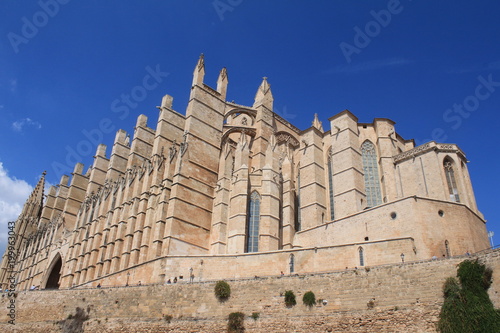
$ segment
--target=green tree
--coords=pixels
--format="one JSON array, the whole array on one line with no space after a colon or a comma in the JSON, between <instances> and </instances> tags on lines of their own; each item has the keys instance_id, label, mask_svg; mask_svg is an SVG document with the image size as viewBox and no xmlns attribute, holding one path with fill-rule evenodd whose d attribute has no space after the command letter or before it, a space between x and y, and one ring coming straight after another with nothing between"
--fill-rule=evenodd
<instances>
[{"instance_id":1,"label":"green tree","mask_svg":"<svg viewBox=\"0 0 500 333\"><path fill-rule=\"evenodd\" d=\"M459 264L457 272L458 279L450 277L446 281L443 287L444 298L444 302L439 316L438 329L441 333L485 333L500 332L500 314L494 307L488 295L487 291L491 284L492 271L484 265L475 260L466 260Z\"/></svg>"}]
</instances>

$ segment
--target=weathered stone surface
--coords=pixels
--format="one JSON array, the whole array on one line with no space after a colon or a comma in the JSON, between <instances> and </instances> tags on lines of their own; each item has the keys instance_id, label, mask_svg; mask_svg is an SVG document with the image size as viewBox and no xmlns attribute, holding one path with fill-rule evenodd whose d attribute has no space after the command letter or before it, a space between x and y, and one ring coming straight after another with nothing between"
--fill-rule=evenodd
<instances>
[{"instance_id":1,"label":"weathered stone surface","mask_svg":"<svg viewBox=\"0 0 500 333\"><path fill-rule=\"evenodd\" d=\"M11 332L60 332L61 321L74 319L77 307L83 309L90 318L82 323L85 332L226 332L227 319L230 312L244 312L246 332L434 332L442 300L442 285L447 277L456 275L456 265L468 257L455 258L395 265L373 267L369 270L356 270L299 276L279 276L263 278L228 280L232 290L231 297L225 302L218 301L214 294L215 281L125 287L19 292L14 300L15 308L15 326L8 323L9 318L3 313L0 319L0 330ZM478 259L493 269L493 283L490 289L490 296L496 306L500 306L500 279L496 279L500 271L500 250L494 250L470 258ZM327 300L309 308L302 304L302 295L308 291L314 291L317 300ZM291 308L285 307L283 294L285 290L292 290L296 294L297 305ZM6 309L9 302L7 294L3 292L0 302L0 308ZM258 320L251 319L252 313L258 313Z\"/></svg>"},{"instance_id":2,"label":"weathered stone surface","mask_svg":"<svg viewBox=\"0 0 500 333\"><path fill-rule=\"evenodd\" d=\"M218 279L235 279L284 274L306 274L337 271L350 275L357 266L360 279L379 271L368 272L363 268L406 261L410 262L475 253L489 248L485 222L477 208L464 154L456 145L430 142L418 147L398 134L392 120L377 117L372 123L362 123L347 109L329 119L331 129L326 132L316 116L310 128L301 131L273 111L273 97L269 83L264 79L257 92L253 106L243 106L225 100L228 82L226 70L221 71L215 90L204 83L204 58L200 57L196 66L185 116L172 109L172 97L166 95L161 104L155 130L148 126L148 117L139 115L131 138L122 130L118 130L108 158L105 145L98 145L93 165L86 172L83 164L77 164L71 177L63 176L57 189L51 188L44 202L44 175L28 199L13 229L15 240L11 246L17 257L4 256L0 268L0 284L3 289L10 288L8 280L16 281L16 290L27 290L32 286L67 289L75 288L124 286L128 284L163 284L169 279L187 280L192 273L196 282ZM395 281L403 280L408 265L401 267L392 267ZM331 306L340 309L354 301L348 298ZM369 290L373 285L361 284L358 290ZM426 275L408 281L415 284ZM399 285L403 296L406 289Z\"/></svg>"}]
</instances>

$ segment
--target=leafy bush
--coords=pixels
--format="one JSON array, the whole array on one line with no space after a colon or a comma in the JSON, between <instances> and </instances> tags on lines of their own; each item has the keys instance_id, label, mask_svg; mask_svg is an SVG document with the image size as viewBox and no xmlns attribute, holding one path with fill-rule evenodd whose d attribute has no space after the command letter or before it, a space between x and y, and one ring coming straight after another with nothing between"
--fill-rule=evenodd
<instances>
[{"instance_id":1,"label":"leafy bush","mask_svg":"<svg viewBox=\"0 0 500 333\"><path fill-rule=\"evenodd\" d=\"M245 315L241 312L234 312L229 314L228 321L228 332L231 333L242 333L245 331L244 324L244 319Z\"/></svg>"},{"instance_id":2,"label":"leafy bush","mask_svg":"<svg viewBox=\"0 0 500 333\"><path fill-rule=\"evenodd\" d=\"M459 264L457 272L458 281L456 278L448 278L443 285L444 302L439 316L438 331L442 333L479 333L500 332L500 315L499 311L494 309L493 305L487 293L487 291L491 284L492 270L477 261L467 260Z\"/></svg>"},{"instance_id":3,"label":"leafy bush","mask_svg":"<svg viewBox=\"0 0 500 333\"><path fill-rule=\"evenodd\" d=\"M285 291L285 303L287 307L291 307L295 305L296 305L296 299L295 295L292 290L289 290Z\"/></svg>"},{"instance_id":4,"label":"leafy bush","mask_svg":"<svg viewBox=\"0 0 500 333\"><path fill-rule=\"evenodd\" d=\"M260 313L258 312L253 312L251 316L254 320L256 320L260 317Z\"/></svg>"},{"instance_id":5,"label":"leafy bush","mask_svg":"<svg viewBox=\"0 0 500 333\"><path fill-rule=\"evenodd\" d=\"M315 294L311 291L307 291L303 296L303 304L304 304L309 307L311 307L316 304Z\"/></svg>"},{"instance_id":6,"label":"leafy bush","mask_svg":"<svg viewBox=\"0 0 500 333\"><path fill-rule=\"evenodd\" d=\"M223 281L218 281L216 284L214 289L215 295L220 301L224 301L228 299L229 298L231 294L231 290L229 285L227 282Z\"/></svg>"}]
</instances>

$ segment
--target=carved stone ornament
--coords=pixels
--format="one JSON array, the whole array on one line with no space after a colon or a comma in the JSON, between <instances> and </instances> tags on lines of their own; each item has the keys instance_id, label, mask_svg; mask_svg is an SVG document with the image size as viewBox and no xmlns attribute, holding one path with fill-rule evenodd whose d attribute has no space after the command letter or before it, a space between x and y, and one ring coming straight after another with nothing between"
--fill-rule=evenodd
<instances>
[{"instance_id":1,"label":"carved stone ornament","mask_svg":"<svg viewBox=\"0 0 500 333\"><path fill-rule=\"evenodd\" d=\"M188 148L188 144L187 139L189 132L186 131L183 136L184 140L180 145L180 156L182 157L184 155Z\"/></svg>"},{"instance_id":2,"label":"carved stone ornament","mask_svg":"<svg viewBox=\"0 0 500 333\"><path fill-rule=\"evenodd\" d=\"M170 148L169 149L169 162L171 163L175 157L175 156L177 152L176 144L176 140L174 139Z\"/></svg>"},{"instance_id":3,"label":"carved stone ornament","mask_svg":"<svg viewBox=\"0 0 500 333\"><path fill-rule=\"evenodd\" d=\"M288 143L289 144L293 147L296 148L300 145L299 141L289 134L285 132L279 132L275 134L276 139L278 144L284 143Z\"/></svg>"}]
</instances>

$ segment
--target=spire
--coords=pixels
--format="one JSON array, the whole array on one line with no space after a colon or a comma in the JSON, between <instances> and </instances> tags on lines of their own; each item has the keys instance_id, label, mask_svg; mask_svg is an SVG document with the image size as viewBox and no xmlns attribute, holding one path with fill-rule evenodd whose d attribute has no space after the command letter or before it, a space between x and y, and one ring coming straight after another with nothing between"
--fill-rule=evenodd
<instances>
[{"instance_id":1,"label":"spire","mask_svg":"<svg viewBox=\"0 0 500 333\"><path fill-rule=\"evenodd\" d=\"M221 95L222 99L224 99L225 101L226 95L228 82L227 71L225 67L224 66L220 72L217 82L217 93L218 91Z\"/></svg>"},{"instance_id":2,"label":"spire","mask_svg":"<svg viewBox=\"0 0 500 333\"><path fill-rule=\"evenodd\" d=\"M38 216L43 204L44 191L46 171L44 171L37 184L24 205L22 215L26 217L29 216L38 217Z\"/></svg>"},{"instance_id":3,"label":"spire","mask_svg":"<svg viewBox=\"0 0 500 333\"><path fill-rule=\"evenodd\" d=\"M200 56L200 57L194 70L193 77L193 81L192 85L202 85L205 73L204 64L204 57L203 52Z\"/></svg>"},{"instance_id":4,"label":"spire","mask_svg":"<svg viewBox=\"0 0 500 333\"><path fill-rule=\"evenodd\" d=\"M45 182L46 171L44 171L33 191L30 197L33 198L35 203L40 203L40 205L43 201L43 197Z\"/></svg>"},{"instance_id":5,"label":"spire","mask_svg":"<svg viewBox=\"0 0 500 333\"><path fill-rule=\"evenodd\" d=\"M312 123L312 126L321 131L322 132L324 132L322 125L322 123L323 122L319 121L317 113L314 114L314 119Z\"/></svg>"},{"instance_id":6,"label":"spire","mask_svg":"<svg viewBox=\"0 0 500 333\"><path fill-rule=\"evenodd\" d=\"M273 104L273 98L269 83L267 81L267 77L263 77L263 81L258 89L256 94L254 103L253 108L255 108L261 105L265 106L267 109L272 110Z\"/></svg>"}]
</instances>

